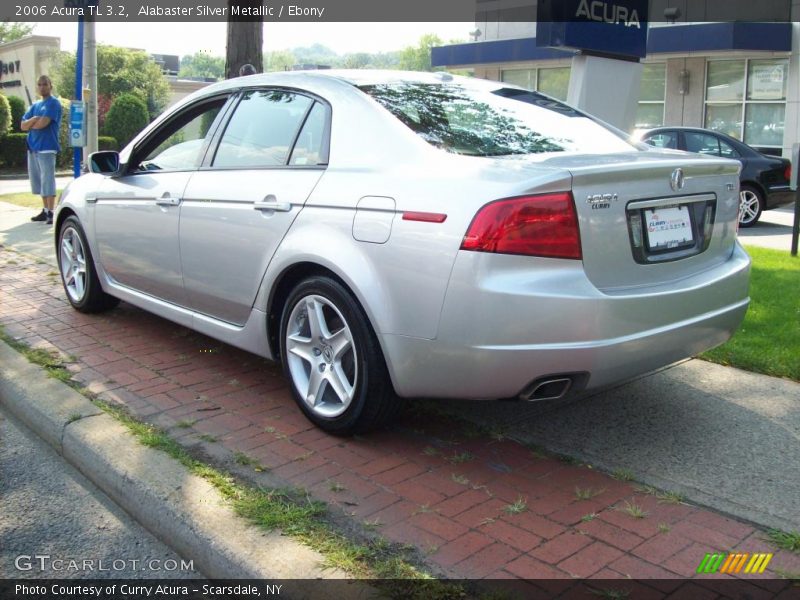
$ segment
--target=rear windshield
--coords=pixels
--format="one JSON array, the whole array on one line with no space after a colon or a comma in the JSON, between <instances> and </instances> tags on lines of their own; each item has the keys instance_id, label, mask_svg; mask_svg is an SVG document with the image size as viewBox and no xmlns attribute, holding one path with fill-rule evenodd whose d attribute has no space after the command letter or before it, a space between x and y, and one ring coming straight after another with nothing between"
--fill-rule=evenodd
<instances>
[{"instance_id":1,"label":"rear windshield","mask_svg":"<svg viewBox=\"0 0 800 600\"><path fill-rule=\"evenodd\" d=\"M407 126L432 145L452 153L475 156L496 156L561 152L602 153L630 151L636 149L634 145L594 120L564 104L541 94L510 88L505 88L489 91L470 89L458 83L429 84L421 83L391 83L359 86L361 90L368 94Z\"/></svg>"}]
</instances>

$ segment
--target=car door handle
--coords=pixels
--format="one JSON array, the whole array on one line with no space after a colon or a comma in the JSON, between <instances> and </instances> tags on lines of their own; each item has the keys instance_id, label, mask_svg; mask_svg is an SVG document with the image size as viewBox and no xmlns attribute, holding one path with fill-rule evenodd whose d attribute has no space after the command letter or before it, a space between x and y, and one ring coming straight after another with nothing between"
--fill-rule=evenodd
<instances>
[{"instance_id":1,"label":"car door handle","mask_svg":"<svg viewBox=\"0 0 800 600\"><path fill-rule=\"evenodd\" d=\"M181 198L170 196L167 192L160 198L156 199L156 204L160 206L178 206L181 202Z\"/></svg>"},{"instance_id":2,"label":"car door handle","mask_svg":"<svg viewBox=\"0 0 800 600\"><path fill-rule=\"evenodd\" d=\"M285 202L279 202L273 198L270 200L257 201L253 203L253 208L256 210L269 210L279 212L287 212L291 211L292 207L291 203Z\"/></svg>"}]
</instances>

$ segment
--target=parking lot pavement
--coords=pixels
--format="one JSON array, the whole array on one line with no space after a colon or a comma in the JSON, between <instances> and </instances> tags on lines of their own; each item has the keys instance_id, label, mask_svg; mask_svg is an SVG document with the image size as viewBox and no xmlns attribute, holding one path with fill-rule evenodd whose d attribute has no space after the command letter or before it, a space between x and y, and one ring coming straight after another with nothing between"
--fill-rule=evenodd
<instances>
[{"instance_id":1,"label":"parking lot pavement","mask_svg":"<svg viewBox=\"0 0 800 600\"><path fill-rule=\"evenodd\" d=\"M674 503L589 468L549 457L504 437L503 431L481 432L468 423L436 411L434 402L405 412L392 429L349 439L329 436L310 425L295 406L277 366L124 304L105 315L82 315L69 308L57 277L31 257L4 249L0 253L0 322L7 333L38 347L61 351L74 378L105 400L122 404L135 415L164 428L184 445L199 447L212 456L229 457L241 452L270 470L269 476L303 488L362 526L380 531L387 539L415 545L437 569L454 577L519 577L676 578L673 588L684 584L681 578L699 577L695 573L705 553L715 551L776 552L765 574L752 579L753 593L769 589L780 571L800 572L800 556L769 547L756 527L686 503Z\"/></svg>"},{"instance_id":2,"label":"parking lot pavement","mask_svg":"<svg viewBox=\"0 0 800 600\"><path fill-rule=\"evenodd\" d=\"M794 214L794 204L784 206L763 212L758 222L752 228L739 228L738 237L744 246L756 246L788 251L791 249L791 236Z\"/></svg>"}]
</instances>

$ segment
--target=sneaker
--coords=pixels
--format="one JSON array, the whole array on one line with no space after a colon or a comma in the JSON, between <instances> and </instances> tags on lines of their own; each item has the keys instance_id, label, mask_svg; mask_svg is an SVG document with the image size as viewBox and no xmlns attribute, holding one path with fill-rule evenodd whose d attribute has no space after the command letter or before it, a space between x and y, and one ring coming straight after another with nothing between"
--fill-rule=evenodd
<instances>
[{"instance_id":1,"label":"sneaker","mask_svg":"<svg viewBox=\"0 0 800 600\"><path fill-rule=\"evenodd\" d=\"M40 213L35 216L31 218L31 221L36 222L41 222L46 221L48 217L48 213L46 209L42 209Z\"/></svg>"},{"instance_id":2,"label":"sneaker","mask_svg":"<svg viewBox=\"0 0 800 600\"><path fill-rule=\"evenodd\" d=\"M48 225L52 225L53 223L53 213L52 211L48 211L46 220L46 224Z\"/></svg>"}]
</instances>

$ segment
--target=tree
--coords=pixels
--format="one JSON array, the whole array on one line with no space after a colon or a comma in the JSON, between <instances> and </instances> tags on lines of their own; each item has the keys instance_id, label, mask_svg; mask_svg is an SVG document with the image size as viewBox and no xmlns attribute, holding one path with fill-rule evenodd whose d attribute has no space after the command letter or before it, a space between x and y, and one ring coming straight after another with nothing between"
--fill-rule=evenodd
<instances>
[{"instance_id":1,"label":"tree","mask_svg":"<svg viewBox=\"0 0 800 600\"><path fill-rule=\"evenodd\" d=\"M127 145L149 122L147 106L139 97L133 94L122 94L114 100L106 116L105 133L114 137L118 142L120 147Z\"/></svg>"},{"instance_id":2,"label":"tree","mask_svg":"<svg viewBox=\"0 0 800 600\"><path fill-rule=\"evenodd\" d=\"M418 46L409 46L403 49L400 54L399 68L403 70L422 71L432 71L431 60L431 49L435 46L440 46L444 43L439 37L434 34L425 34L419 38Z\"/></svg>"},{"instance_id":3,"label":"tree","mask_svg":"<svg viewBox=\"0 0 800 600\"><path fill-rule=\"evenodd\" d=\"M3 21L4 22L0 22L0 43L10 42L30 35L34 28L34 26L26 23L11 23Z\"/></svg>"},{"instance_id":4,"label":"tree","mask_svg":"<svg viewBox=\"0 0 800 600\"><path fill-rule=\"evenodd\" d=\"M225 59L221 57L212 56L204 52L196 52L195 54L182 56L179 77L186 78L209 78L220 79L224 78L225 72Z\"/></svg>"},{"instance_id":5,"label":"tree","mask_svg":"<svg viewBox=\"0 0 800 600\"><path fill-rule=\"evenodd\" d=\"M276 71L282 71L291 70L292 66L300 62L291 51L285 50L280 51L273 51L266 54L264 58L265 71L269 72Z\"/></svg>"},{"instance_id":6,"label":"tree","mask_svg":"<svg viewBox=\"0 0 800 600\"><path fill-rule=\"evenodd\" d=\"M97 48L98 80L98 93L113 99L127 93L135 95L145 103L151 120L163 111L169 99L170 91L169 84L160 67L143 51L100 45ZM73 98L75 81L75 54L61 52L57 60L53 76L54 86L60 96Z\"/></svg>"},{"instance_id":7,"label":"tree","mask_svg":"<svg viewBox=\"0 0 800 600\"><path fill-rule=\"evenodd\" d=\"M344 67L350 69L361 69L369 67L371 62L372 56L366 53L360 52L362 53L351 53L346 55L344 61Z\"/></svg>"},{"instance_id":8,"label":"tree","mask_svg":"<svg viewBox=\"0 0 800 600\"><path fill-rule=\"evenodd\" d=\"M246 64L252 64L257 73L263 72L262 52L263 42L263 17L259 14L255 16L250 16L262 9L262 0L228 0L229 18L227 25L227 37L225 71L226 79L239 76L239 69ZM240 15L235 17L236 12Z\"/></svg>"}]
</instances>

